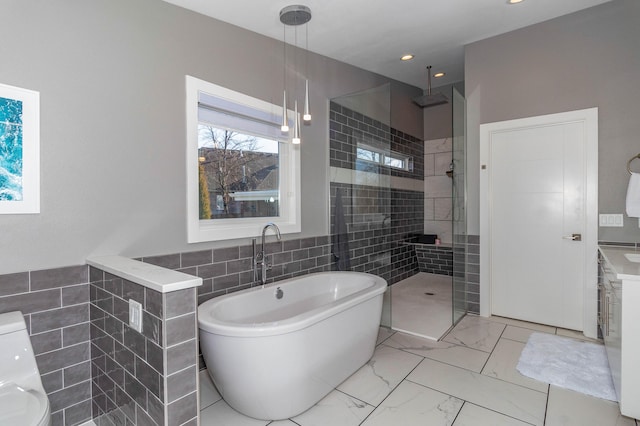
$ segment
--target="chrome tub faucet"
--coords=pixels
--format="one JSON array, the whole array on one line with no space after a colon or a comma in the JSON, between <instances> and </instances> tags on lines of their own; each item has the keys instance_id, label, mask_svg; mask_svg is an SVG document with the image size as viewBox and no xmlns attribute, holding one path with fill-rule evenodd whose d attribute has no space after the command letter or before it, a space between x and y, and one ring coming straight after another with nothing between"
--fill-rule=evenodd
<instances>
[{"instance_id":1,"label":"chrome tub faucet","mask_svg":"<svg viewBox=\"0 0 640 426\"><path fill-rule=\"evenodd\" d=\"M260 280L263 287L266 283L266 274L269 269L270 271L272 265L268 263L266 259L265 246L266 233L269 228L272 228L278 241L282 240L279 228L275 223L269 222L263 227L261 235L261 244L260 251L256 254L256 239L253 239L253 274L254 282L258 281L258 267L260 264L261 273Z\"/></svg>"}]
</instances>

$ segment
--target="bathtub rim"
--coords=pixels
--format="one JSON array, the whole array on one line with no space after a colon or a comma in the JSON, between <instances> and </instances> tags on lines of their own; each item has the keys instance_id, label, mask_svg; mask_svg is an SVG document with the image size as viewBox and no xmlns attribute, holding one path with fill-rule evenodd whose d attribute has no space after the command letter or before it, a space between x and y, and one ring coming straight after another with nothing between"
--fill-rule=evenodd
<instances>
[{"instance_id":1,"label":"bathtub rim","mask_svg":"<svg viewBox=\"0 0 640 426\"><path fill-rule=\"evenodd\" d=\"M328 271L314 273L278 281L262 286L258 286L210 299L200 304L197 311L198 327L201 332L231 337L265 337L289 333L307 328L324 319L337 314L351 307L375 297L380 296L387 290L388 284L382 277L367 273L346 271ZM303 279L325 274L351 276L355 275L363 276L372 281L371 285L345 297L326 305L320 306L316 308L283 320L264 323L241 323L217 320L215 322L210 320L211 316L203 311L210 312L216 304L221 303L230 298L253 292L290 285L294 282Z\"/></svg>"}]
</instances>

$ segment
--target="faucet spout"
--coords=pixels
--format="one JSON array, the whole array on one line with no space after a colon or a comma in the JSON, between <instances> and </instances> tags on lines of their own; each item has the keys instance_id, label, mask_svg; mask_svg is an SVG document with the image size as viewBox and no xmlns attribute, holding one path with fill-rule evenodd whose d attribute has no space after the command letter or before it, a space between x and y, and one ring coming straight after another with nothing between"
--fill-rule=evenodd
<instances>
[{"instance_id":1,"label":"faucet spout","mask_svg":"<svg viewBox=\"0 0 640 426\"><path fill-rule=\"evenodd\" d=\"M262 236L261 242L262 246L261 248L264 253L264 247L266 235L266 233L269 228L273 228L274 231L278 241L282 240L281 239L281 236L280 231L278 227L275 223L269 222L263 228L261 238Z\"/></svg>"},{"instance_id":2,"label":"faucet spout","mask_svg":"<svg viewBox=\"0 0 640 426\"><path fill-rule=\"evenodd\" d=\"M281 240L281 236L280 231L278 227L275 223L269 222L263 227L261 235L261 245L260 252L255 256L255 260L254 271L258 271L256 270L259 263L261 267L261 284L264 286L266 283L266 275L267 271L271 269L271 265L267 262L266 258L265 247L266 233L269 228L273 229L277 239L279 241Z\"/></svg>"}]
</instances>

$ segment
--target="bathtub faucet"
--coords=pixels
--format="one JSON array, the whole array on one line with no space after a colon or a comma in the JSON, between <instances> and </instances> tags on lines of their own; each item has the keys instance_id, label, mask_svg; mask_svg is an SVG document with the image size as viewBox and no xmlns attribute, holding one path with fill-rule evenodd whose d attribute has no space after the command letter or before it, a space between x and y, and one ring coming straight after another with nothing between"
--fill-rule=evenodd
<instances>
[{"instance_id":1,"label":"bathtub faucet","mask_svg":"<svg viewBox=\"0 0 640 426\"><path fill-rule=\"evenodd\" d=\"M256 243L255 239L253 240L254 262L253 266L254 276L254 282L257 281L257 276L258 264L261 268L261 276L260 278L262 286L266 284L266 275L267 271L271 269L271 265L267 262L266 258L265 247L265 243L266 233L269 228L273 228L278 241L281 241L281 236L280 231L278 227L275 223L269 222L263 227L261 237L261 243L260 252L256 253Z\"/></svg>"}]
</instances>

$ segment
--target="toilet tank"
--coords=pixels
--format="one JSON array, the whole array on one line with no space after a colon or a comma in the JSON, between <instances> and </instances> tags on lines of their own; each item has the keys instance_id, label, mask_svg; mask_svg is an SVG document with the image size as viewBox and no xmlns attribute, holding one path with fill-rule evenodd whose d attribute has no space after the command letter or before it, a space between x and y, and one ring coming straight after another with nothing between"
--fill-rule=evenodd
<instances>
[{"instance_id":1,"label":"toilet tank","mask_svg":"<svg viewBox=\"0 0 640 426\"><path fill-rule=\"evenodd\" d=\"M44 392L39 372L29 336L27 332L25 321L21 312L17 311L0 314L0 386L10 383L14 383L22 388L38 390Z\"/></svg>"}]
</instances>

